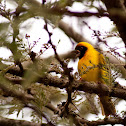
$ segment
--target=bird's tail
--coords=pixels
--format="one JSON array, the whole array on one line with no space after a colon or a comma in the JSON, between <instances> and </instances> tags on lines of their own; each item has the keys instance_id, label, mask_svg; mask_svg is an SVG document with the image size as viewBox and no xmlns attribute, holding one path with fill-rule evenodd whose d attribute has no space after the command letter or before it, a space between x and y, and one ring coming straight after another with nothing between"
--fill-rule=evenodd
<instances>
[{"instance_id":1,"label":"bird's tail","mask_svg":"<svg viewBox=\"0 0 126 126\"><path fill-rule=\"evenodd\" d=\"M107 116L112 115L116 116L116 110L114 105L110 97L108 96L100 96L99 95L101 104L102 114Z\"/></svg>"}]
</instances>

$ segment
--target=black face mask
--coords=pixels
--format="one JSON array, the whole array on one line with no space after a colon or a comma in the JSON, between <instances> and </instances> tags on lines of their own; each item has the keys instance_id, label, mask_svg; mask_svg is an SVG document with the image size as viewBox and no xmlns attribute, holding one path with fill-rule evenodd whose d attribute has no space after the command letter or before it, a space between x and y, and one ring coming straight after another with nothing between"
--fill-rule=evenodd
<instances>
[{"instance_id":1,"label":"black face mask","mask_svg":"<svg viewBox=\"0 0 126 126\"><path fill-rule=\"evenodd\" d=\"M83 46L76 46L75 50L78 50L80 52L79 59L80 59L84 56L87 49L87 47Z\"/></svg>"}]
</instances>

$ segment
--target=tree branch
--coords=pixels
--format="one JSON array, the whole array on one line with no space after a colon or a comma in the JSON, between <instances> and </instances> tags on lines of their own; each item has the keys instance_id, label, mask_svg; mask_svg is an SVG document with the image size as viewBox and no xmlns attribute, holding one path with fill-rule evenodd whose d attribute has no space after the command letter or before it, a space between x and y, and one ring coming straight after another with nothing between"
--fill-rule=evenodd
<instances>
[{"instance_id":1,"label":"tree branch","mask_svg":"<svg viewBox=\"0 0 126 126\"><path fill-rule=\"evenodd\" d=\"M121 98L126 100L126 90L121 87L122 88L115 88L111 89L106 85L102 84L100 87L98 84L81 81L75 80L72 83L72 88L73 92L75 90L83 91L91 93L94 93L102 95L109 95L109 96ZM46 85L62 88L66 88L69 82L68 80L61 78L55 78L52 76L48 74L47 75L38 79L40 81L37 81ZM107 121L105 120L90 121L83 119L81 119L75 116L74 115L72 116L70 112L70 118L73 117L73 116L76 117L76 121L74 120L79 126L80 122L81 124L85 124L93 126L97 125L110 123L111 124L124 124L125 120L126 119L108 119ZM6 87L4 87L0 85L0 86L5 92L9 92L10 95L15 97L24 102L25 106L31 108L40 115L47 119L49 118L42 114L41 111L33 105L27 104L29 100L30 101L33 100L34 102L34 98L32 98L32 99L23 94L22 95L18 95L21 93L16 93L9 89L6 89ZM57 108L56 108L50 104L47 104L45 107L49 108L51 110L55 113L59 115L61 114L60 110ZM48 119L47 122L52 124L53 125ZM62 115L63 117L65 113L62 113Z\"/></svg>"},{"instance_id":2,"label":"tree branch","mask_svg":"<svg viewBox=\"0 0 126 126\"><path fill-rule=\"evenodd\" d=\"M94 93L102 95L104 94L105 95L109 95L113 97L116 97L121 98L126 100L126 92L125 87L119 88L114 88L110 89L107 85L103 84L102 85L102 89L103 87L102 92L100 88L99 90L99 85L94 83L86 82L77 80L73 80L72 84L72 88L73 92L75 90L84 91L90 93ZM43 83L42 84L51 86L60 88L61 89L67 88L69 82L68 79L66 79L55 77L55 78L51 75L50 74L46 74L46 75L42 77L38 76L37 82L39 83ZM21 83L21 82L26 80L23 79L22 81L21 79L17 81L20 83ZM10 94L16 94L12 92L12 93L10 92ZM15 82L14 79L13 82ZM4 86L3 89L5 88ZM10 80L11 82L11 79ZM19 96L20 98L20 95Z\"/></svg>"},{"instance_id":3,"label":"tree branch","mask_svg":"<svg viewBox=\"0 0 126 126\"><path fill-rule=\"evenodd\" d=\"M17 120L11 119L0 117L0 126L41 126L41 124L37 123L35 123L23 120ZM43 125L44 125L44 124L43 123Z\"/></svg>"},{"instance_id":4,"label":"tree branch","mask_svg":"<svg viewBox=\"0 0 126 126\"><path fill-rule=\"evenodd\" d=\"M22 102L24 106L24 107L28 107L34 110L39 116L43 117L47 120L47 124L48 122L51 126L55 126L47 117L42 111L43 110L41 110L36 106L34 104L33 105L31 101L34 101L35 103L35 98L31 95L24 93L24 91L22 91L22 92L18 90L17 92L14 87L14 90L12 85L10 85L6 80L6 84L1 84L0 82L0 88L5 92L9 95L7 96L11 96L16 98ZM4 79L2 82L5 81Z\"/></svg>"},{"instance_id":5,"label":"tree branch","mask_svg":"<svg viewBox=\"0 0 126 126\"><path fill-rule=\"evenodd\" d=\"M119 118L115 119L117 118L111 118L109 119L105 119L101 120L101 119L94 121L90 121L83 119L77 119L83 124L87 124L89 126L96 126L101 125L112 124L110 125L119 124L126 124L126 118L123 119Z\"/></svg>"},{"instance_id":6,"label":"tree branch","mask_svg":"<svg viewBox=\"0 0 126 126\"><path fill-rule=\"evenodd\" d=\"M85 41L89 41L88 40L78 33L70 26L68 26L70 25L61 20L59 23L59 28L64 31L66 35L72 38L77 42Z\"/></svg>"}]
</instances>

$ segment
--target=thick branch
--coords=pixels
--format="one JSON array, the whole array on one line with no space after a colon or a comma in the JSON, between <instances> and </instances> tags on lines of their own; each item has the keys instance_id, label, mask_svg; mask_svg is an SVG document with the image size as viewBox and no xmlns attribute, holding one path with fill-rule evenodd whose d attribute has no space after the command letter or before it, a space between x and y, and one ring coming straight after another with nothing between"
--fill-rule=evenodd
<instances>
[{"instance_id":1,"label":"thick branch","mask_svg":"<svg viewBox=\"0 0 126 126\"><path fill-rule=\"evenodd\" d=\"M103 12L99 13L95 12L97 13L93 12L84 11L82 12L77 12L71 11L67 9L61 9L57 7L53 7L55 8L48 9L48 12L53 14L56 15L66 15L80 17L87 17L94 16L99 17L104 16L108 16L108 14Z\"/></svg>"},{"instance_id":2,"label":"thick branch","mask_svg":"<svg viewBox=\"0 0 126 126\"><path fill-rule=\"evenodd\" d=\"M112 97L117 97L123 99L125 99L126 101L126 90L122 88L123 89L119 88L114 88L110 89L107 85L103 84L98 84L86 82L75 82L75 84L73 84L78 86L74 86L73 89L76 90L84 91L90 93L94 93L102 95L108 95Z\"/></svg>"},{"instance_id":3,"label":"thick branch","mask_svg":"<svg viewBox=\"0 0 126 126\"><path fill-rule=\"evenodd\" d=\"M59 28L65 32L65 34L73 39L77 42L85 41L89 41L83 37L83 36L78 33L70 26L68 26L70 25L62 21L60 21L59 24Z\"/></svg>"},{"instance_id":4,"label":"thick branch","mask_svg":"<svg viewBox=\"0 0 126 126\"><path fill-rule=\"evenodd\" d=\"M53 123L49 121L45 114L42 112L42 110L37 107L33 104L32 103L31 101L35 101L35 99L32 95L26 94L25 95L24 91L22 92L18 90L18 91L13 89L13 86L11 85L6 81L7 84L1 84L0 82L0 88L10 96L12 96L16 98L22 102L24 106L24 107L28 107L34 110L39 116L44 117L47 121L49 123L53 125L50 126L54 126Z\"/></svg>"},{"instance_id":5,"label":"thick branch","mask_svg":"<svg viewBox=\"0 0 126 126\"><path fill-rule=\"evenodd\" d=\"M30 122L22 120L17 120L11 119L0 117L0 126L41 126L41 124L37 123Z\"/></svg>"},{"instance_id":6,"label":"thick branch","mask_svg":"<svg viewBox=\"0 0 126 126\"><path fill-rule=\"evenodd\" d=\"M123 89L119 88L115 88L110 90L107 85L101 84L102 85L98 84L100 85L93 83L92 83L81 81L75 80L77 81L73 81L72 86L73 91L76 90L83 91L91 93L94 93L102 95L109 95L109 96L121 98L126 100L126 90L122 88ZM69 81L65 79L58 78L54 78L54 77L50 75L46 75L46 76L42 78L43 77L39 78L39 82L43 83L43 84L52 86L62 88L66 88ZM85 124L93 126L97 125L110 123L111 124L125 124L125 119L112 119L104 120L90 121L83 119L77 118L76 116L76 120L78 123ZM46 107L53 111L54 113L59 114L60 114L60 110L57 108L56 108L49 103L44 107ZM32 108L34 110L42 116L46 118L48 118L44 116L46 115L42 115L44 114L34 106L29 104L26 104L26 107ZM15 93L15 97L20 99L21 101L23 98L21 100L19 96L18 98ZM23 102L26 102L26 98L25 101ZM52 122L47 121L50 123ZM9 92L11 93L10 90ZM8 91L7 89L6 91Z\"/></svg>"},{"instance_id":7,"label":"thick branch","mask_svg":"<svg viewBox=\"0 0 126 126\"><path fill-rule=\"evenodd\" d=\"M126 124L126 119L116 118L118 119L114 118L109 118L111 119L105 119L101 120L101 119L94 121L90 121L83 119L78 119L82 124L86 124L90 126L96 126L101 125L112 124L110 125L119 124Z\"/></svg>"},{"instance_id":8,"label":"thick branch","mask_svg":"<svg viewBox=\"0 0 126 126\"><path fill-rule=\"evenodd\" d=\"M79 80L77 81L78 80L73 80L72 85L72 89L75 90L83 91L91 93L94 93L102 95L109 95L113 97L116 97L121 98L126 100L126 91L123 87L122 89L120 88L114 88L110 90L108 86L104 84L102 84L102 88L103 88L102 90L100 89L98 84L93 83L93 84L89 82L83 82L85 81L81 82L83 81L80 82ZM61 89L67 88L68 83L69 83L68 79L64 78L66 79L55 77L51 76L53 75L48 74L42 77L38 76L37 82L42 83L45 85L47 85L60 88ZM21 79L17 81L15 81L21 83L21 82L26 80L22 79L21 81ZM2 90L3 89L7 87L3 87L1 84L0 86L2 86ZM20 97L20 93L19 96L16 96L20 98L22 95ZM12 92L12 95L16 93ZM13 82L15 82L14 79ZM11 82L11 79L10 80ZM11 95L11 92L10 93Z\"/></svg>"},{"instance_id":9,"label":"thick branch","mask_svg":"<svg viewBox=\"0 0 126 126\"><path fill-rule=\"evenodd\" d=\"M116 97L121 98L126 100L126 90L122 88L123 89L118 88L114 88L110 90L110 89L107 85L103 84L101 84L102 86L102 90L101 88L98 84L86 82L74 81L73 82L72 87L73 85L73 90L85 91L86 92L90 93L94 93L102 95L108 95L112 97ZM42 78L38 81L45 84L46 85L57 87L62 88L60 89L65 88L66 88L68 81L64 79L56 78L55 78L52 76L47 76L44 78Z\"/></svg>"},{"instance_id":10,"label":"thick branch","mask_svg":"<svg viewBox=\"0 0 126 126\"><path fill-rule=\"evenodd\" d=\"M9 85L3 84L0 83L0 88L10 96L16 97L18 99L24 102L25 104L26 101L33 100L34 102L34 98L30 95L26 94L23 92L14 90L13 87L12 87L8 84Z\"/></svg>"}]
</instances>

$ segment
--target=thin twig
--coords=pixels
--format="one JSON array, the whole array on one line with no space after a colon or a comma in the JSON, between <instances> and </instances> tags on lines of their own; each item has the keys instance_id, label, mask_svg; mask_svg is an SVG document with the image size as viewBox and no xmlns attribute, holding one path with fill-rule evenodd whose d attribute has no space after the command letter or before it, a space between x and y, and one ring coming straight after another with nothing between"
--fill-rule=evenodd
<instances>
[{"instance_id":1,"label":"thin twig","mask_svg":"<svg viewBox=\"0 0 126 126\"><path fill-rule=\"evenodd\" d=\"M53 49L55 54L55 58L58 60L62 67L64 71L64 74L68 76L69 80L67 90L68 98L66 104L64 106L63 112L66 110L68 110L69 103L72 103L71 92L72 94L72 83L74 79L72 75L71 74L72 69L71 68L67 68L67 64L62 60L60 58L56 50L56 46L54 45L53 44L51 40L52 33L50 32L49 31L47 25L47 21L44 27L46 31L47 31L49 35L49 39L48 43L52 46ZM70 111L65 111L68 112Z\"/></svg>"}]
</instances>

